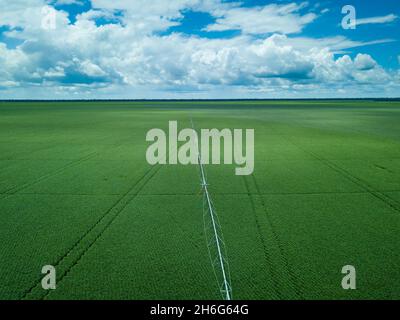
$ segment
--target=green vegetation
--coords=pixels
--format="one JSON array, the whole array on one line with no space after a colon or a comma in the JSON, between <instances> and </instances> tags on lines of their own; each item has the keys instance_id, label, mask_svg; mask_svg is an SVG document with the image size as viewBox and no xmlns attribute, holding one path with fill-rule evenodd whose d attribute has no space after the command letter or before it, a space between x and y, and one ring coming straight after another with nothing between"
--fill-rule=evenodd
<instances>
[{"instance_id":1,"label":"green vegetation","mask_svg":"<svg viewBox=\"0 0 400 320\"><path fill-rule=\"evenodd\" d=\"M234 299L400 299L400 102L368 101L282 101L150 102L0 102L0 299L220 299L205 243L198 171L197 166L149 166L146 162L146 132L153 128L167 129L169 120L177 120L180 128L190 127L191 116L197 128L255 128L255 171L253 176L235 176L233 166L206 166L210 188L220 219L228 250ZM48 264L57 268L57 290L45 292L41 287L41 267ZM357 272L357 290L344 291L341 287L343 265L355 265Z\"/></svg>"}]
</instances>

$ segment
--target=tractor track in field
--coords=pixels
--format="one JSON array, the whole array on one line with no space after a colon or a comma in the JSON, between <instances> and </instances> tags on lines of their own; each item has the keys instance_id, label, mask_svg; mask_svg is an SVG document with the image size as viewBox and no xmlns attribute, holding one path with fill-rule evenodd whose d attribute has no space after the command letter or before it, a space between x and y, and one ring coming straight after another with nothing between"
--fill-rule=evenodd
<instances>
[{"instance_id":1,"label":"tractor track in field","mask_svg":"<svg viewBox=\"0 0 400 320\"><path fill-rule=\"evenodd\" d=\"M284 248L276 230L276 227L272 221L272 220L266 206L265 201L261 192L257 180L253 174L252 177L258 196L260 199L263 209L265 215L272 231L274 240L275 240L282 258L286 269L288 274L294 290L298 297L303 298L303 295L299 288L299 286L297 282L296 277L291 268L286 255Z\"/></svg>"},{"instance_id":2,"label":"tractor track in field","mask_svg":"<svg viewBox=\"0 0 400 320\"><path fill-rule=\"evenodd\" d=\"M334 170L344 176L349 180L356 184L362 188L368 193L372 195L386 204L396 211L400 213L400 203L394 199L387 195L381 192L376 190L363 180L353 175L346 170L326 159L321 159L321 161Z\"/></svg>"},{"instance_id":3,"label":"tractor track in field","mask_svg":"<svg viewBox=\"0 0 400 320\"><path fill-rule=\"evenodd\" d=\"M71 168L84 162L96 156L97 152L93 152L77 160L75 160L59 168L32 181L26 183L19 186L15 186L6 190L2 193L4 195L0 197L0 201L1 200L5 199L17 193L18 192L23 190L34 185L54 176L55 176L61 173L65 170Z\"/></svg>"},{"instance_id":4,"label":"tractor track in field","mask_svg":"<svg viewBox=\"0 0 400 320\"><path fill-rule=\"evenodd\" d=\"M339 166L328 159L323 158L316 154L295 143L289 138L285 135L280 134L284 139L294 146L298 148L316 160L322 163L326 166L330 168L344 177L364 190L369 194L381 201L390 207L397 212L400 213L400 202L394 199L381 191L376 190L366 182L360 178L356 177L347 170ZM304 125L300 125L300 126L304 128Z\"/></svg>"},{"instance_id":5,"label":"tractor track in field","mask_svg":"<svg viewBox=\"0 0 400 320\"><path fill-rule=\"evenodd\" d=\"M59 168L51 172L24 184L17 186L12 187L0 193L0 200L5 199L25 189L61 173L67 169L72 168L84 162L93 158L100 153L96 151L89 154L79 159L74 160ZM117 144L117 148L122 147L123 143ZM20 159L16 159L13 161L17 161Z\"/></svg>"},{"instance_id":6,"label":"tractor track in field","mask_svg":"<svg viewBox=\"0 0 400 320\"><path fill-rule=\"evenodd\" d=\"M258 236L261 242L263 249L264 256L267 267L271 274L271 280L273 284L274 290L278 298L278 299L282 299L282 297L276 279L276 275L274 267L270 257L268 248L263 234L261 228L260 223L257 216L256 209L255 200L254 202L253 195L255 194L250 193L250 191L248 183L245 177L243 176L245 187L248 193L247 194L249 198L251 206L257 229Z\"/></svg>"},{"instance_id":7,"label":"tractor track in field","mask_svg":"<svg viewBox=\"0 0 400 320\"><path fill-rule=\"evenodd\" d=\"M161 166L153 166L142 175L125 194L120 197L95 223L95 224L86 231L74 244L53 266L57 268L59 266L75 252L73 251L78 251L77 256L71 260L69 268L67 265L66 269L57 280L57 283L60 283L73 267L77 265L82 258L104 233L131 201L135 199L139 193L158 172L161 168ZM30 288L23 293L22 299L29 299L29 295L33 294L34 290L40 285L41 281L39 278ZM95 229L110 215L109 221L105 222L105 225L98 230L96 235ZM44 300L50 293L50 291L40 297ZM115 210L116 211L111 217L110 214ZM82 243L86 241L88 243L84 245ZM90 238L92 233L94 233L91 240ZM82 244L83 246L80 250L79 247Z\"/></svg>"},{"instance_id":8,"label":"tractor track in field","mask_svg":"<svg viewBox=\"0 0 400 320\"><path fill-rule=\"evenodd\" d=\"M272 278L276 279L276 273L274 269L273 264L268 253L268 247L265 241L264 235L263 235L260 223L257 217L257 211L254 196L258 197L268 224L271 231L271 235L278 249L279 254L282 260L282 264L285 269L286 274L288 274L291 287L296 295L300 298L302 297L302 294L297 283L296 278L293 272L290 267L285 251L277 233L276 228L271 220L271 218L267 209L265 203L254 175L252 175L253 184L256 189L256 193L251 193L249 187L249 183L244 176L245 185L252 207L260 239L262 243L266 259L272 274ZM274 281L274 285L279 298L281 298L281 294L277 283L275 279Z\"/></svg>"},{"instance_id":9,"label":"tractor track in field","mask_svg":"<svg viewBox=\"0 0 400 320\"><path fill-rule=\"evenodd\" d=\"M258 183L254 175L252 175L252 179L256 190L256 194L260 200L261 205L266 218L272 232L272 236L278 248L279 253L282 259L283 264L287 274L289 275L289 279L292 285L293 292L300 298L304 297L297 282L296 277L292 270L288 261L287 256L281 241L276 230L276 227L272 221L271 217L269 213L262 194L259 187Z\"/></svg>"},{"instance_id":10,"label":"tractor track in field","mask_svg":"<svg viewBox=\"0 0 400 320\"><path fill-rule=\"evenodd\" d=\"M366 182L350 173L349 171L341 167L329 160L325 159L314 153L310 151L305 149L297 144L286 138L289 142L306 153L333 170L341 175L364 190L369 194L373 196L383 202L394 210L400 213L400 203L394 199L384 193L380 191L376 190Z\"/></svg>"}]
</instances>

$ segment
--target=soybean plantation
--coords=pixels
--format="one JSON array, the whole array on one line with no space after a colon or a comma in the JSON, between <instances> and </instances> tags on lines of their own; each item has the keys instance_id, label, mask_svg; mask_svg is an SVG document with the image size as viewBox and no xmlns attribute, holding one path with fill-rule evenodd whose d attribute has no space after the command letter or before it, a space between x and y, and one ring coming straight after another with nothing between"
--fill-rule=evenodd
<instances>
[{"instance_id":1,"label":"soybean plantation","mask_svg":"<svg viewBox=\"0 0 400 320\"><path fill-rule=\"evenodd\" d=\"M248 101L24 102L0 102L0 299L221 299L208 253L204 232L202 198L198 167L191 165L150 165L146 160L146 133L153 128L168 130L168 122L174 120L183 128L190 128L192 118L197 128L255 129L255 155L254 174L247 176L235 176L234 165L206 165L208 183L224 236L229 261L233 299L400 299L400 102L366 100L310 101ZM57 272L57 290L43 290L41 269L44 265L53 265ZM341 283L343 278L342 267L353 265L357 271L357 290L343 290Z\"/></svg>"}]
</instances>

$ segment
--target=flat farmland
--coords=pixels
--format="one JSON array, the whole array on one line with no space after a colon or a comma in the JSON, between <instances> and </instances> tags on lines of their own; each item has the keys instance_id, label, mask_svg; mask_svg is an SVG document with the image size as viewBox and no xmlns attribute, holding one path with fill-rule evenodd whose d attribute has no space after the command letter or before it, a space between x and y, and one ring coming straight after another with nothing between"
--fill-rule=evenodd
<instances>
[{"instance_id":1,"label":"flat farmland","mask_svg":"<svg viewBox=\"0 0 400 320\"><path fill-rule=\"evenodd\" d=\"M255 129L255 170L251 176L235 176L235 165L205 165L209 187L220 221L228 254L234 299L400 299L400 101L325 100L321 101L248 101L46 102L0 102L0 299L221 299L208 254L203 224L203 207L198 165L149 165L146 160L146 133L153 128L168 130L168 122L176 120L180 129L190 128L192 118L197 129ZM41 268L51 264L57 269L57 290L42 290ZM344 265L353 265L357 271L357 290L344 290L341 285Z\"/></svg>"}]
</instances>

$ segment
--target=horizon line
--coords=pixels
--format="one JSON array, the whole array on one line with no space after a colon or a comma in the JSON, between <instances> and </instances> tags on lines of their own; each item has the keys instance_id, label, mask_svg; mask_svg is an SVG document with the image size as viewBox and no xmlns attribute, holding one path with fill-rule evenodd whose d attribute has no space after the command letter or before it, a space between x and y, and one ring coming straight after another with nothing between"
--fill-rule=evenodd
<instances>
[{"instance_id":1,"label":"horizon line","mask_svg":"<svg viewBox=\"0 0 400 320\"><path fill-rule=\"evenodd\" d=\"M213 99L0 99L0 102L97 102L153 102L172 102L209 101L333 101L337 100L342 101L362 100L373 101L395 101L400 100L400 97L390 98L386 97L370 98L364 98L258 98L218 99L219 98Z\"/></svg>"}]
</instances>

